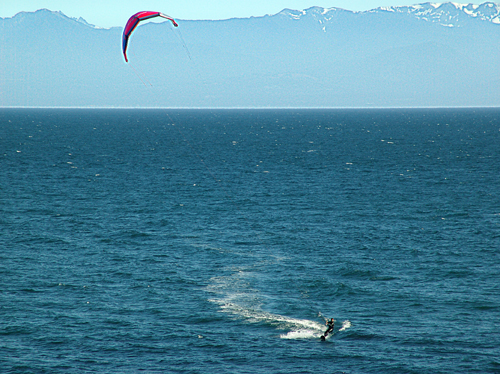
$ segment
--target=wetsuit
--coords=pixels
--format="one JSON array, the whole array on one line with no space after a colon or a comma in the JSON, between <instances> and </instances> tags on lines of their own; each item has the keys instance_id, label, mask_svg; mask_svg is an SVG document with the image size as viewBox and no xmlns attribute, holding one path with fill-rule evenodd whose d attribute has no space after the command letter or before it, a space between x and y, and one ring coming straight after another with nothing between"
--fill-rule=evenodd
<instances>
[{"instance_id":1,"label":"wetsuit","mask_svg":"<svg viewBox=\"0 0 500 374\"><path fill-rule=\"evenodd\" d=\"M330 320L326 322L326 324L328 327L326 331L323 336L325 337L331 332L334 330L334 321L332 320Z\"/></svg>"}]
</instances>

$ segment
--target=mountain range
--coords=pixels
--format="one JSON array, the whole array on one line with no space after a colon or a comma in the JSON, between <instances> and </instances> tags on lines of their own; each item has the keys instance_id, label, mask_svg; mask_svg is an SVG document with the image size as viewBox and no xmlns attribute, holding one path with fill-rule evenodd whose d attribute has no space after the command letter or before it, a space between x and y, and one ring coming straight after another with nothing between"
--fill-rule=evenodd
<instances>
[{"instance_id":1,"label":"mountain range","mask_svg":"<svg viewBox=\"0 0 500 374\"><path fill-rule=\"evenodd\" d=\"M130 40L128 55L130 63L125 63L121 50L122 27L103 29L55 11L21 12L11 18L0 18L0 107L20 106L43 107L413 107L500 106L500 4L488 2L481 5L450 3L427 3L411 6L383 7L363 12L355 12L342 9L314 7L304 10L285 9L278 14L256 17L222 20L178 20L179 28L173 29L170 23L143 23L135 31Z\"/></svg>"}]
</instances>

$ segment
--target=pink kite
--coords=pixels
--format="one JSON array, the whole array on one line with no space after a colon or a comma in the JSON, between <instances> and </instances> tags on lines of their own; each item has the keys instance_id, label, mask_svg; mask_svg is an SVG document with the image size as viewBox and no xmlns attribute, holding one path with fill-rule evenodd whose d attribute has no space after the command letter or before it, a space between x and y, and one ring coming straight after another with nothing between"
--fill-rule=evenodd
<instances>
[{"instance_id":1,"label":"pink kite","mask_svg":"<svg viewBox=\"0 0 500 374\"><path fill-rule=\"evenodd\" d=\"M178 25L173 18L170 17L159 12L145 11L141 11L131 16L126 25L124 29L122 40L122 45L124 57L126 62L128 62L128 59L126 53L129 38L132 33L137 26L141 21L156 17L162 17L170 20L175 27L178 27Z\"/></svg>"}]
</instances>

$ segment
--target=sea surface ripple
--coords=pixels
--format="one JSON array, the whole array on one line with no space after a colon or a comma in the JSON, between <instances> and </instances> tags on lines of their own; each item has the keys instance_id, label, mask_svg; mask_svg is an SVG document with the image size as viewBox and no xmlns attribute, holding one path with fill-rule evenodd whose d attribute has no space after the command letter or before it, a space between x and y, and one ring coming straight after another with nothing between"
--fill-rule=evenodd
<instances>
[{"instance_id":1,"label":"sea surface ripple","mask_svg":"<svg viewBox=\"0 0 500 374\"><path fill-rule=\"evenodd\" d=\"M500 109L255 110L0 109L0 373L136 372L171 373L500 373ZM324 318L336 318L335 333L322 343L319 338L326 328Z\"/></svg>"}]
</instances>

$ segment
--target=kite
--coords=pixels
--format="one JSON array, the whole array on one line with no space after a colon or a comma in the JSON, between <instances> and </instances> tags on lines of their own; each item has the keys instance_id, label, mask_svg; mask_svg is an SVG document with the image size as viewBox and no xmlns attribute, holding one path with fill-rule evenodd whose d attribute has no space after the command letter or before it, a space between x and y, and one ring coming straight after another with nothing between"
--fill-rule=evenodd
<instances>
[{"instance_id":1,"label":"kite","mask_svg":"<svg viewBox=\"0 0 500 374\"><path fill-rule=\"evenodd\" d=\"M126 54L128 43L129 38L132 33L141 21L156 17L162 17L167 19L172 22L174 27L178 27L178 25L173 18L170 17L159 12L147 11L141 11L131 16L126 25L124 29L122 40L122 44L123 54L127 63L128 59Z\"/></svg>"}]
</instances>

